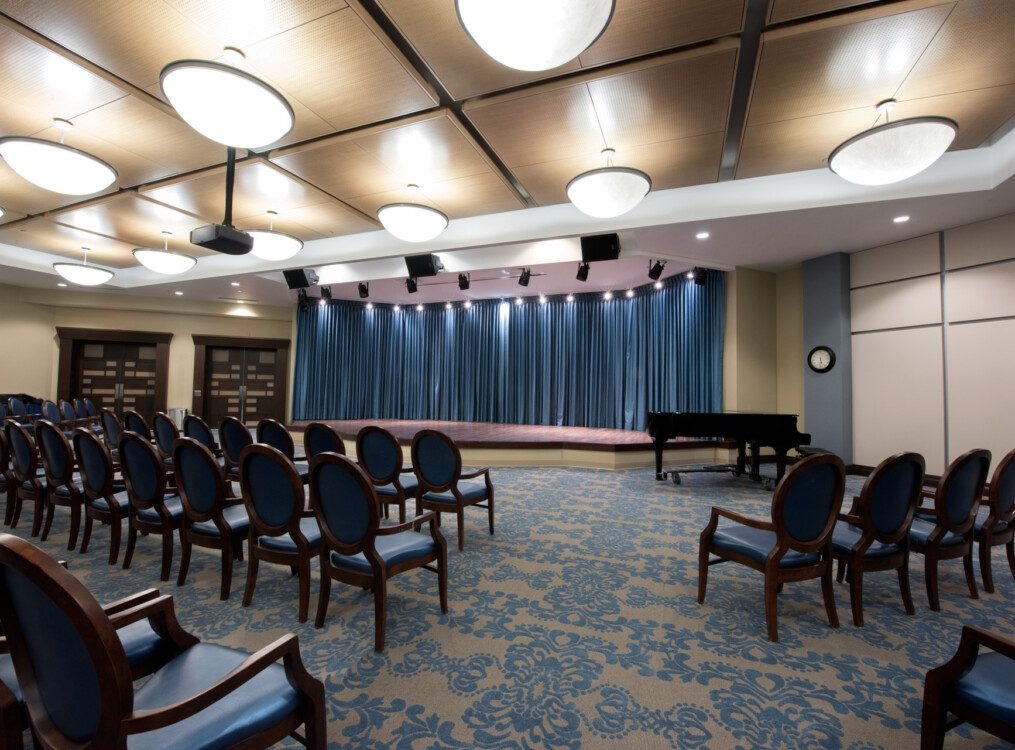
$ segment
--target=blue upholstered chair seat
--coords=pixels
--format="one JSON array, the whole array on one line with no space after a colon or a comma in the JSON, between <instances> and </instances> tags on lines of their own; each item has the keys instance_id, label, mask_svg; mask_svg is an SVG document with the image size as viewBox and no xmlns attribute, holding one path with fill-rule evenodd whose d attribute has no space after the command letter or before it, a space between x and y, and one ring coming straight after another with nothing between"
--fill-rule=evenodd
<instances>
[{"instance_id":1,"label":"blue upholstered chair seat","mask_svg":"<svg viewBox=\"0 0 1015 750\"><path fill-rule=\"evenodd\" d=\"M129 497L125 490L114 494L112 498L121 509L126 509L129 505ZM105 510L108 510L108 503L103 499L88 502L89 505Z\"/></svg>"},{"instance_id":2,"label":"blue upholstered chair seat","mask_svg":"<svg viewBox=\"0 0 1015 750\"><path fill-rule=\"evenodd\" d=\"M978 533L982 531L986 520L989 514L989 509L985 507L981 507L975 519L975 529ZM1007 529L1008 525L1006 522L996 522L992 529L993 533L998 533Z\"/></svg>"},{"instance_id":3,"label":"blue upholstered chair seat","mask_svg":"<svg viewBox=\"0 0 1015 750\"><path fill-rule=\"evenodd\" d=\"M484 499L487 493L485 481L467 480L463 480L458 483L457 488L465 501ZM451 491L436 493L428 492L424 496L427 500L452 504L456 503L456 499Z\"/></svg>"},{"instance_id":4,"label":"blue upholstered chair seat","mask_svg":"<svg viewBox=\"0 0 1015 750\"><path fill-rule=\"evenodd\" d=\"M956 682L952 688L952 695L973 707L1010 725L1015 725L1015 671L1012 659L1000 653L981 650L972 669Z\"/></svg>"},{"instance_id":5,"label":"blue upholstered chair seat","mask_svg":"<svg viewBox=\"0 0 1015 750\"><path fill-rule=\"evenodd\" d=\"M832 537L832 547L838 551L849 552L862 536L862 529L842 521L838 521L834 527ZM886 556L897 553L900 549L898 544L884 544L875 540L865 552L865 556L870 558Z\"/></svg>"},{"instance_id":6,"label":"blue upholstered chair seat","mask_svg":"<svg viewBox=\"0 0 1015 750\"><path fill-rule=\"evenodd\" d=\"M739 553L762 563L776 545L776 534L771 531L744 526L732 526L725 528L717 529L713 536L713 545L718 552L726 551ZM820 559L819 552L799 553L789 549L779 562L779 567L794 567L818 563Z\"/></svg>"},{"instance_id":7,"label":"blue upholstered chair seat","mask_svg":"<svg viewBox=\"0 0 1015 750\"><path fill-rule=\"evenodd\" d=\"M176 495L167 495L164 499L164 503L172 518L177 519L181 518L184 512L181 499ZM159 523L161 519L155 508L148 508L137 512L137 517L142 520L155 523Z\"/></svg>"},{"instance_id":8,"label":"blue upholstered chair seat","mask_svg":"<svg viewBox=\"0 0 1015 750\"><path fill-rule=\"evenodd\" d=\"M411 497L415 495L418 488L418 481L414 475L405 475L403 479L400 475L399 479L406 497ZM375 487L374 490L377 495L394 496L398 494L394 484L391 483L386 485ZM445 495L451 493L441 493Z\"/></svg>"},{"instance_id":9,"label":"blue upholstered chair seat","mask_svg":"<svg viewBox=\"0 0 1015 750\"><path fill-rule=\"evenodd\" d=\"M265 549L289 552L296 552L297 547L289 533L276 537L261 536L258 541L260 546ZM300 519L300 530L307 539L311 547L317 547L321 542L321 533L316 518L309 517Z\"/></svg>"},{"instance_id":10,"label":"blue upholstered chair seat","mask_svg":"<svg viewBox=\"0 0 1015 750\"><path fill-rule=\"evenodd\" d=\"M234 505L225 507L222 514L225 521L234 531L238 532L242 531L244 534L249 530L250 522L245 506L241 505ZM192 523L191 529L197 533L216 536L219 534L218 529L212 521Z\"/></svg>"},{"instance_id":11,"label":"blue upholstered chair seat","mask_svg":"<svg viewBox=\"0 0 1015 750\"><path fill-rule=\"evenodd\" d=\"M434 551L436 546L432 536L410 531L406 531L389 536L380 536L375 538L375 548L380 556L389 567L408 559L421 557ZM347 568L366 573L372 572L370 565L364 554L360 553L353 556L341 555L336 552L332 552L331 561L335 566Z\"/></svg>"},{"instance_id":12,"label":"blue upholstered chair seat","mask_svg":"<svg viewBox=\"0 0 1015 750\"><path fill-rule=\"evenodd\" d=\"M112 483L112 489L114 493L118 493L125 492L126 488L124 482L121 481ZM62 485L55 489L55 494L60 497L68 497L70 493L67 487ZM78 493L83 495L84 491L83 484L75 474L74 485Z\"/></svg>"},{"instance_id":13,"label":"blue upholstered chair seat","mask_svg":"<svg viewBox=\"0 0 1015 750\"><path fill-rule=\"evenodd\" d=\"M224 698L189 718L165 728L128 737L127 747L133 750L207 750L230 747L275 724L299 707L299 697L290 685L280 664L273 664ZM209 687L245 660L247 653L222 646L202 643L190 648L153 675L145 684L135 690L134 709L138 711L163 707L185 699Z\"/></svg>"},{"instance_id":14,"label":"blue upholstered chair seat","mask_svg":"<svg viewBox=\"0 0 1015 750\"><path fill-rule=\"evenodd\" d=\"M926 545L930 534L935 529L935 524L924 520L920 518L915 518L910 530L910 539L923 545ZM949 546L963 542L963 537L952 532L947 532L939 542L939 546Z\"/></svg>"}]
</instances>

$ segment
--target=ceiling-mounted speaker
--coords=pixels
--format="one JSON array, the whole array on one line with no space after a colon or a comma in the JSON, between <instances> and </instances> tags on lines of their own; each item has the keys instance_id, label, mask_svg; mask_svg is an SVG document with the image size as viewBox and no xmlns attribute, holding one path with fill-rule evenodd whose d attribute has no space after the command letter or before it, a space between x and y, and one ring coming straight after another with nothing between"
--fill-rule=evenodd
<instances>
[{"instance_id":1,"label":"ceiling-mounted speaker","mask_svg":"<svg viewBox=\"0 0 1015 750\"><path fill-rule=\"evenodd\" d=\"M619 234L614 233L609 234L580 237L583 262L592 262L618 259L620 252Z\"/></svg>"},{"instance_id":2,"label":"ceiling-mounted speaker","mask_svg":"<svg viewBox=\"0 0 1015 750\"><path fill-rule=\"evenodd\" d=\"M430 253L424 254L412 255L404 257L409 277L416 278L434 276L445 269L437 255Z\"/></svg>"},{"instance_id":3,"label":"ceiling-mounted speaker","mask_svg":"<svg viewBox=\"0 0 1015 750\"><path fill-rule=\"evenodd\" d=\"M313 286L318 283L318 277L316 273L313 269L295 269L282 271L289 289L301 289Z\"/></svg>"}]
</instances>

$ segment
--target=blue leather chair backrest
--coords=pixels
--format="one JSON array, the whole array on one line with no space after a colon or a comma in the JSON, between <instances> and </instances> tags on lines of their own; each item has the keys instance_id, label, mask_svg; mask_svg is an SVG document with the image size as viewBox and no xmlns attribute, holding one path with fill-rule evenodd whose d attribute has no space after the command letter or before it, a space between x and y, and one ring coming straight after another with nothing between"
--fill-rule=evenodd
<instances>
[{"instance_id":1,"label":"blue leather chair backrest","mask_svg":"<svg viewBox=\"0 0 1015 750\"><path fill-rule=\"evenodd\" d=\"M204 421L194 416L188 416L184 422L184 436L197 440L206 447L210 449L214 448L214 440L210 429Z\"/></svg>"},{"instance_id":2,"label":"blue leather chair backrest","mask_svg":"<svg viewBox=\"0 0 1015 750\"><path fill-rule=\"evenodd\" d=\"M43 405L43 415L45 419L54 423L62 422L62 417L59 409L53 401L46 400Z\"/></svg>"},{"instance_id":3,"label":"blue leather chair backrest","mask_svg":"<svg viewBox=\"0 0 1015 750\"><path fill-rule=\"evenodd\" d=\"M19 399L15 397L9 397L9 406L11 411L14 416L27 416L27 410L24 403Z\"/></svg>"},{"instance_id":4,"label":"blue leather chair backrest","mask_svg":"<svg viewBox=\"0 0 1015 750\"><path fill-rule=\"evenodd\" d=\"M222 448L232 461L238 462L243 449L254 442L247 428L237 421L229 420L224 420L220 429L220 437Z\"/></svg>"},{"instance_id":5,"label":"blue leather chair backrest","mask_svg":"<svg viewBox=\"0 0 1015 750\"><path fill-rule=\"evenodd\" d=\"M119 455L123 472L136 499L146 505L163 500L158 495L159 485L158 481L159 473L163 468L161 461L149 447L137 440L126 436L120 443Z\"/></svg>"},{"instance_id":6,"label":"blue leather chair backrest","mask_svg":"<svg viewBox=\"0 0 1015 750\"><path fill-rule=\"evenodd\" d=\"M98 729L101 713L99 677L81 633L65 612L48 593L10 566L0 566L0 585L4 590L4 598L9 598L27 645L27 655L32 667L42 701L51 720L62 733L75 742L86 743Z\"/></svg>"},{"instance_id":7,"label":"blue leather chair backrest","mask_svg":"<svg viewBox=\"0 0 1015 750\"><path fill-rule=\"evenodd\" d=\"M427 484L435 486L444 486L455 480L456 458L453 447L444 439L435 435L425 435L418 441L417 450L418 464L416 468Z\"/></svg>"},{"instance_id":8,"label":"blue leather chair backrest","mask_svg":"<svg viewBox=\"0 0 1015 750\"><path fill-rule=\"evenodd\" d=\"M134 432L146 439L151 439L151 432L147 424L140 415L132 411L124 412L123 419L124 429L130 431Z\"/></svg>"},{"instance_id":9,"label":"blue leather chair backrest","mask_svg":"<svg viewBox=\"0 0 1015 750\"><path fill-rule=\"evenodd\" d=\"M352 545L361 541L369 530L371 521L370 506L376 503L373 493L366 489L370 486L351 461L333 462L321 462L312 469L310 481L315 485L320 512L331 534L344 544Z\"/></svg>"},{"instance_id":10,"label":"blue leather chair backrest","mask_svg":"<svg viewBox=\"0 0 1015 750\"><path fill-rule=\"evenodd\" d=\"M92 435L80 431L75 433L73 440L75 451L80 467L83 483L86 488L97 495L101 493L109 478L110 467L106 453L97 439Z\"/></svg>"},{"instance_id":11,"label":"blue leather chair backrest","mask_svg":"<svg viewBox=\"0 0 1015 750\"><path fill-rule=\"evenodd\" d=\"M1003 458L992 480L992 484L997 484L996 488L992 487L992 492L997 500L996 514L1002 518L1011 513L1015 502L1015 449Z\"/></svg>"},{"instance_id":12,"label":"blue leather chair backrest","mask_svg":"<svg viewBox=\"0 0 1015 750\"><path fill-rule=\"evenodd\" d=\"M914 499L918 494L923 481L923 467L916 461L907 461L889 466L883 471L873 489L871 497L871 517L875 527L880 534L887 536L894 534L905 521Z\"/></svg>"},{"instance_id":13,"label":"blue leather chair backrest","mask_svg":"<svg viewBox=\"0 0 1015 750\"><path fill-rule=\"evenodd\" d=\"M47 475L51 478L62 482L69 481L73 466L68 466L66 449L67 440L60 429L46 422L39 422L36 428L36 440L39 445L45 464Z\"/></svg>"},{"instance_id":14,"label":"blue leather chair backrest","mask_svg":"<svg viewBox=\"0 0 1015 750\"><path fill-rule=\"evenodd\" d=\"M324 452L333 452L345 455L345 448L340 436L332 430L320 425L312 425L305 431L304 446L308 458Z\"/></svg>"},{"instance_id":15,"label":"blue leather chair backrest","mask_svg":"<svg viewBox=\"0 0 1015 750\"><path fill-rule=\"evenodd\" d=\"M87 407L84 402L80 399L73 399L74 412L79 419L83 419L89 416L88 412Z\"/></svg>"},{"instance_id":16,"label":"blue leather chair backrest","mask_svg":"<svg viewBox=\"0 0 1015 750\"><path fill-rule=\"evenodd\" d=\"M393 442L382 430L370 430L364 432L360 441L361 451L357 457L369 475L376 479L390 479L399 472L401 468L398 456L398 444ZM454 462L452 455L452 468Z\"/></svg>"},{"instance_id":17,"label":"blue leather chair backrest","mask_svg":"<svg viewBox=\"0 0 1015 750\"><path fill-rule=\"evenodd\" d=\"M69 421L74 421L77 417L72 404L67 401L60 401L60 411L64 420Z\"/></svg>"},{"instance_id":18,"label":"blue leather chair backrest","mask_svg":"<svg viewBox=\"0 0 1015 750\"><path fill-rule=\"evenodd\" d=\"M809 542L817 538L828 523L830 515L836 508L836 491L838 484L838 473L834 464L819 463L812 466L797 476L789 489L783 507L782 524L794 540L801 542ZM777 525L780 520L774 519ZM838 499L841 504L841 495Z\"/></svg>"},{"instance_id":19,"label":"blue leather chair backrest","mask_svg":"<svg viewBox=\"0 0 1015 750\"><path fill-rule=\"evenodd\" d=\"M258 425L258 442L266 444L277 449L290 458L294 457L294 448L292 439L287 430L279 424L273 421L266 420Z\"/></svg>"},{"instance_id":20,"label":"blue leather chair backrest","mask_svg":"<svg viewBox=\"0 0 1015 750\"><path fill-rule=\"evenodd\" d=\"M84 401L88 416L97 416L97 410L91 398L85 398Z\"/></svg>"},{"instance_id":21,"label":"blue leather chair backrest","mask_svg":"<svg viewBox=\"0 0 1015 750\"><path fill-rule=\"evenodd\" d=\"M208 461L206 453L192 443L181 442L174 450L174 465L177 481L185 493L188 503L199 513L205 514L213 510L218 499L218 467L214 460Z\"/></svg>"},{"instance_id":22,"label":"blue leather chair backrest","mask_svg":"<svg viewBox=\"0 0 1015 750\"><path fill-rule=\"evenodd\" d=\"M110 445L116 446L118 444L120 435L120 426L114 415L108 411L103 411L101 418L105 436Z\"/></svg>"},{"instance_id":23,"label":"blue leather chair backrest","mask_svg":"<svg viewBox=\"0 0 1015 750\"><path fill-rule=\"evenodd\" d=\"M989 465L990 459L989 453L986 457L975 455L969 457L953 470L945 501L945 507L948 517L952 524L961 524L969 518L973 505L980 497Z\"/></svg>"},{"instance_id":24,"label":"blue leather chair backrest","mask_svg":"<svg viewBox=\"0 0 1015 750\"><path fill-rule=\"evenodd\" d=\"M0 403L0 419L5 418L10 414L9 410L7 405Z\"/></svg>"},{"instance_id":25,"label":"blue leather chair backrest","mask_svg":"<svg viewBox=\"0 0 1015 750\"><path fill-rule=\"evenodd\" d=\"M273 527L286 525L292 516L302 510L304 498L301 488L299 498L294 497L293 488L289 474L286 470L285 458L261 453L252 453L245 456L241 466L241 476L245 479L244 490L253 506L258 517L266 524Z\"/></svg>"},{"instance_id":26,"label":"blue leather chair backrest","mask_svg":"<svg viewBox=\"0 0 1015 750\"><path fill-rule=\"evenodd\" d=\"M4 472L9 468L11 459L10 448L5 431L0 430L0 473Z\"/></svg>"},{"instance_id":27,"label":"blue leather chair backrest","mask_svg":"<svg viewBox=\"0 0 1015 750\"><path fill-rule=\"evenodd\" d=\"M22 477L27 479L34 472L33 467L34 448L19 429L12 427L7 430L7 436L12 452L13 465L16 472Z\"/></svg>"},{"instance_id":28,"label":"blue leather chair backrest","mask_svg":"<svg viewBox=\"0 0 1015 750\"><path fill-rule=\"evenodd\" d=\"M153 420L155 434L155 438L161 451L166 454L172 453L174 443L177 436L177 431L174 423L165 414L156 414Z\"/></svg>"}]
</instances>

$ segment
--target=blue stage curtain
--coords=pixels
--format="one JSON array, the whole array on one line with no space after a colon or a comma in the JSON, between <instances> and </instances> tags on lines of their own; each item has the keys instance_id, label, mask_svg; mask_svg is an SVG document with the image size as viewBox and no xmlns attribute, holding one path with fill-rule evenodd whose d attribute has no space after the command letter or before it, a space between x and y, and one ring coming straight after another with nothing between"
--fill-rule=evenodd
<instances>
[{"instance_id":1,"label":"blue stage curtain","mask_svg":"<svg viewBox=\"0 0 1015 750\"><path fill-rule=\"evenodd\" d=\"M660 291L647 284L627 299L622 292L608 302L599 294L581 294L570 303L562 296L549 298L545 304L530 296L523 305L497 300L477 301L468 309L456 303L450 311L441 304L428 304L422 312L408 305L399 311L381 304L368 311L362 303L338 301L325 306L312 305L298 313L293 409L293 419L392 419L441 420L644 429L647 411L720 411L722 406L725 273L711 271L702 286L679 275L664 282Z\"/></svg>"}]
</instances>

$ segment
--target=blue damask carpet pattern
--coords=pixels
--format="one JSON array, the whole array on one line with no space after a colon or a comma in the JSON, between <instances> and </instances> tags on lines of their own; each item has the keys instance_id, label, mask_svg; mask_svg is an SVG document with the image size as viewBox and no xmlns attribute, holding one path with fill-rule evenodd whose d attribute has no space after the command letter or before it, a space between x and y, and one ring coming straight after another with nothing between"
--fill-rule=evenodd
<instances>
[{"instance_id":1,"label":"blue damask carpet pattern","mask_svg":"<svg viewBox=\"0 0 1015 750\"><path fill-rule=\"evenodd\" d=\"M828 628L817 581L787 585L779 600L780 644L766 642L760 575L732 564L712 567L705 605L695 603L698 537L713 503L767 518L771 493L722 475L690 475L682 486L655 482L651 470L609 472L575 469L496 469L496 536L486 534L484 509L467 511L465 553L457 552L454 522L445 524L450 560L449 615L440 614L435 575L423 570L406 573L389 582L387 652L374 654L371 593L335 584L324 630L296 623L296 582L285 568L263 564L252 607L240 607L245 564L237 564L231 601L218 601L218 558L196 549L187 586L161 583L162 591L174 593L181 622L204 640L254 649L287 632L297 632L308 669L324 680L329 702L329 735L332 748L423 750L450 748L824 748L856 750L913 748L918 745L923 675L952 655L963 623L973 623L1015 637L1015 587L1000 547L995 554L996 593L969 600L958 560L942 564L940 614L927 609L921 557L911 561L916 616L903 613L893 572L866 577L866 627L851 625L847 587L836 586L841 628ZM65 553L67 518L62 515L45 549L64 558L102 602L158 584L158 540L141 538L131 571L105 565L108 530L97 529L89 554ZM964 727L949 734L946 748L1002 748L1003 743ZM16 533L28 535L24 518Z\"/></svg>"}]
</instances>

